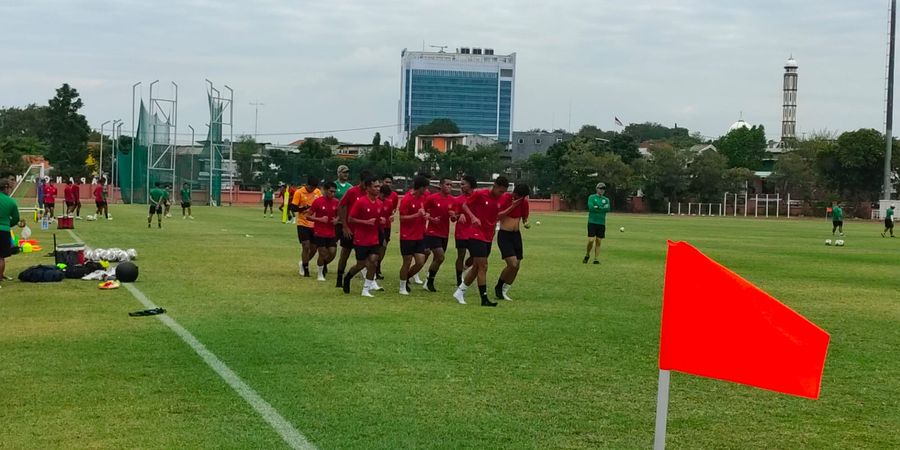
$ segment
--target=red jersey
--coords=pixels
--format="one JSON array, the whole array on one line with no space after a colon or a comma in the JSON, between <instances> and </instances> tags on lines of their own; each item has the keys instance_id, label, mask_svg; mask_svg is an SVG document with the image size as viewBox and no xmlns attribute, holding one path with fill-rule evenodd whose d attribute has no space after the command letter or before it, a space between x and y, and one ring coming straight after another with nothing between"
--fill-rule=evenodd
<instances>
[{"instance_id":1,"label":"red jersey","mask_svg":"<svg viewBox=\"0 0 900 450\"><path fill-rule=\"evenodd\" d=\"M72 191L73 201L77 203L78 202L80 201L80 187L78 184L74 184L73 186L72 184Z\"/></svg>"},{"instance_id":2,"label":"red jersey","mask_svg":"<svg viewBox=\"0 0 900 450\"><path fill-rule=\"evenodd\" d=\"M390 231L392 222L390 220L393 215L395 210L393 205L390 203L390 198L381 199L382 205L381 212L384 219L384 224L379 224L380 229L383 230Z\"/></svg>"},{"instance_id":3,"label":"red jersey","mask_svg":"<svg viewBox=\"0 0 900 450\"><path fill-rule=\"evenodd\" d=\"M67 184L64 189L64 198L66 203L73 203L75 202L75 198L73 194L73 185L71 185Z\"/></svg>"},{"instance_id":4,"label":"red jersey","mask_svg":"<svg viewBox=\"0 0 900 450\"><path fill-rule=\"evenodd\" d=\"M389 217L397 210L399 203L399 198L398 194L393 190L390 195L383 200L385 208L391 213L386 216ZM389 230L391 227L391 222L388 222L384 228Z\"/></svg>"},{"instance_id":5,"label":"red jersey","mask_svg":"<svg viewBox=\"0 0 900 450\"><path fill-rule=\"evenodd\" d=\"M432 219L427 221L426 235L446 238L449 236L450 216L450 212L453 208L455 203L455 198L449 195L444 195L440 193L436 193L429 195L425 202L425 209Z\"/></svg>"},{"instance_id":6,"label":"red jersey","mask_svg":"<svg viewBox=\"0 0 900 450\"><path fill-rule=\"evenodd\" d=\"M457 220L455 227L455 239L466 240L470 239L471 235L471 228L468 217L463 221ZM467 195L465 194L461 194L454 198L454 203L453 207L458 217L466 216L462 209L462 205L466 203L471 194Z\"/></svg>"},{"instance_id":7,"label":"red jersey","mask_svg":"<svg viewBox=\"0 0 900 450\"><path fill-rule=\"evenodd\" d=\"M94 188L93 192L94 198L96 202L101 202L105 201L103 194L103 187L102 185L98 185Z\"/></svg>"},{"instance_id":8,"label":"red jersey","mask_svg":"<svg viewBox=\"0 0 900 450\"><path fill-rule=\"evenodd\" d=\"M425 193L420 196L414 195L412 190L405 194L399 205L400 223L400 240L420 240L424 238L425 226L426 221L424 217L416 217L412 219L404 219L401 217L416 214L419 210L424 208L426 197Z\"/></svg>"},{"instance_id":9,"label":"red jersey","mask_svg":"<svg viewBox=\"0 0 900 450\"><path fill-rule=\"evenodd\" d=\"M318 221L313 221L313 228L314 236L324 238L336 238L334 223L337 217L339 201L335 198L328 199L327 197L323 196L315 199L310 208L310 214L320 218L325 217L330 219L331 221L327 223L323 223Z\"/></svg>"},{"instance_id":10,"label":"red jersey","mask_svg":"<svg viewBox=\"0 0 900 450\"><path fill-rule=\"evenodd\" d=\"M499 211L499 203L500 197L494 197L491 193L491 189L481 189L473 192L466 203L471 211L480 221L480 226L472 226L471 229L470 239L475 239L481 241L490 243L493 239Z\"/></svg>"},{"instance_id":11,"label":"red jersey","mask_svg":"<svg viewBox=\"0 0 900 450\"><path fill-rule=\"evenodd\" d=\"M529 216L529 207L528 198L524 197L517 206L508 212L506 217L513 218L520 218L527 220ZM510 207L514 200L512 194L507 192L501 195L499 203L499 210L502 211Z\"/></svg>"},{"instance_id":12,"label":"red jersey","mask_svg":"<svg viewBox=\"0 0 900 450\"><path fill-rule=\"evenodd\" d=\"M55 197L57 194L57 189L51 184L49 183L44 185L44 203L55 203Z\"/></svg>"},{"instance_id":13,"label":"red jersey","mask_svg":"<svg viewBox=\"0 0 900 450\"><path fill-rule=\"evenodd\" d=\"M339 201L339 208L346 207L347 214L348 216L355 202L361 197L366 196L364 189L356 185L354 185L347 190L343 196ZM353 230L353 226L351 223L350 226L351 231Z\"/></svg>"},{"instance_id":14,"label":"red jersey","mask_svg":"<svg viewBox=\"0 0 900 450\"><path fill-rule=\"evenodd\" d=\"M348 216L358 220L376 219L375 224L369 225L365 225L357 223L353 224L353 241L355 246L375 246L379 245L379 226L378 221L382 214L382 203L379 199L370 200L368 196L361 196L353 204Z\"/></svg>"}]
</instances>

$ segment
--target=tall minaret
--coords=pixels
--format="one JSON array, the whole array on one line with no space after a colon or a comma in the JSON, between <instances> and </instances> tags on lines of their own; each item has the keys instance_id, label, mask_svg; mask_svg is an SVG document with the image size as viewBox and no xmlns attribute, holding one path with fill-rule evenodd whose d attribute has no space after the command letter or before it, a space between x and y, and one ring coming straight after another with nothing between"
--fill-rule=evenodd
<instances>
[{"instance_id":1,"label":"tall minaret","mask_svg":"<svg viewBox=\"0 0 900 450\"><path fill-rule=\"evenodd\" d=\"M792 142L796 139L796 118L797 98L798 76L798 65L791 55L784 67L785 71L784 75L783 94L783 110L782 133L781 141L785 146L790 147Z\"/></svg>"}]
</instances>

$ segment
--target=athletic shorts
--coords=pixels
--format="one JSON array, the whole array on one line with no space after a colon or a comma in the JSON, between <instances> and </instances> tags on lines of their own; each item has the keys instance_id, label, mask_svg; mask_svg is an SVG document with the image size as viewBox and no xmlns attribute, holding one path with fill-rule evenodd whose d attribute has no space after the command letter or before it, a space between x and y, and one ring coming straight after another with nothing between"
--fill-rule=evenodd
<instances>
[{"instance_id":1,"label":"athletic shorts","mask_svg":"<svg viewBox=\"0 0 900 450\"><path fill-rule=\"evenodd\" d=\"M389 231L385 230L379 230L379 246L383 247L386 246L386 245L388 241Z\"/></svg>"},{"instance_id":2,"label":"athletic shorts","mask_svg":"<svg viewBox=\"0 0 900 450\"><path fill-rule=\"evenodd\" d=\"M191 202L181 202L181 207L184 208L191 208Z\"/></svg>"},{"instance_id":3,"label":"athletic shorts","mask_svg":"<svg viewBox=\"0 0 900 450\"><path fill-rule=\"evenodd\" d=\"M392 232L391 228L387 228L383 230L382 246L386 246L391 240L391 232Z\"/></svg>"},{"instance_id":4,"label":"athletic shorts","mask_svg":"<svg viewBox=\"0 0 900 450\"><path fill-rule=\"evenodd\" d=\"M424 245L425 249L430 250L440 248L445 251L447 250L448 244L449 239L447 237L429 236L426 235L424 238Z\"/></svg>"},{"instance_id":5,"label":"athletic shorts","mask_svg":"<svg viewBox=\"0 0 900 450\"><path fill-rule=\"evenodd\" d=\"M76 202L65 202L65 203L68 208L73 208L77 205Z\"/></svg>"},{"instance_id":6,"label":"athletic shorts","mask_svg":"<svg viewBox=\"0 0 900 450\"><path fill-rule=\"evenodd\" d=\"M355 246L354 248L356 256L357 261L366 260L369 256L374 254L376 255L380 253L380 246L376 245L374 246Z\"/></svg>"},{"instance_id":7,"label":"athletic shorts","mask_svg":"<svg viewBox=\"0 0 900 450\"><path fill-rule=\"evenodd\" d=\"M885 226L886 229L890 229L894 228L894 223L892 219L886 218L884 222Z\"/></svg>"},{"instance_id":8,"label":"athletic shorts","mask_svg":"<svg viewBox=\"0 0 900 450\"><path fill-rule=\"evenodd\" d=\"M314 236L313 241L317 247L332 248L337 246L337 237L322 237Z\"/></svg>"},{"instance_id":9,"label":"athletic shorts","mask_svg":"<svg viewBox=\"0 0 900 450\"><path fill-rule=\"evenodd\" d=\"M486 242L476 239L469 239L468 242L468 249L471 257L476 258L488 258L491 252L492 242Z\"/></svg>"},{"instance_id":10,"label":"athletic shorts","mask_svg":"<svg viewBox=\"0 0 900 450\"><path fill-rule=\"evenodd\" d=\"M98 209L107 207L107 202L105 201L95 201L96 206Z\"/></svg>"},{"instance_id":11,"label":"athletic shorts","mask_svg":"<svg viewBox=\"0 0 900 450\"><path fill-rule=\"evenodd\" d=\"M455 247L458 249L462 249L466 250L468 249L468 245L470 240L466 239L455 239Z\"/></svg>"},{"instance_id":12,"label":"athletic shorts","mask_svg":"<svg viewBox=\"0 0 900 450\"><path fill-rule=\"evenodd\" d=\"M269 208L273 207L274 202L272 201L274 200L264 200L263 203L264 203L264 207L269 207Z\"/></svg>"},{"instance_id":13,"label":"athletic shorts","mask_svg":"<svg viewBox=\"0 0 900 450\"><path fill-rule=\"evenodd\" d=\"M160 214L164 213L163 212L163 206L164 205L161 204L157 205L150 205L149 210L149 215Z\"/></svg>"},{"instance_id":14,"label":"athletic shorts","mask_svg":"<svg viewBox=\"0 0 900 450\"><path fill-rule=\"evenodd\" d=\"M348 237L344 236L342 227L338 227L336 236L339 236L339 241L342 248L354 249L355 247L352 234Z\"/></svg>"},{"instance_id":15,"label":"athletic shorts","mask_svg":"<svg viewBox=\"0 0 900 450\"><path fill-rule=\"evenodd\" d=\"M425 254L426 248L423 240L402 240L401 238L400 243L401 256L408 256L416 254Z\"/></svg>"},{"instance_id":16,"label":"athletic shorts","mask_svg":"<svg viewBox=\"0 0 900 450\"><path fill-rule=\"evenodd\" d=\"M12 256L12 252L11 231L0 231L0 258L6 258Z\"/></svg>"},{"instance_id":17,"label":"athletic shorts","mask_svg":"<svg viewBox=\"0 0 900 450\"><path fill-rule=\"evenodd\" d=\"M298 239L301 243L304 242L311 241L313 238L313 228L302 226L297 226L297 231Z\"/></svg>"},{"instance_id":18,"label":"athletic shorts","mask_svg":"<svg viewBox=\"0 0 900 450\"><path fill-rule=\"evenodd\" d=\"M588 223L588 237L605 238L605 232L606 228L605 224L600 224Z\"/></svg>"},{"instance_id":19,"label":"athletic shorts","mask_svg":"<svg viewBox=\"0 0 900 450\"><path fill-rule=\"evenodd\" d=\"M520 231L513 231L499 230L497 234L497 243L501 253L502 258L505 259L514 256L519 260L523 260L523 250L522 237Z\"/></svg>"}]
</instances>

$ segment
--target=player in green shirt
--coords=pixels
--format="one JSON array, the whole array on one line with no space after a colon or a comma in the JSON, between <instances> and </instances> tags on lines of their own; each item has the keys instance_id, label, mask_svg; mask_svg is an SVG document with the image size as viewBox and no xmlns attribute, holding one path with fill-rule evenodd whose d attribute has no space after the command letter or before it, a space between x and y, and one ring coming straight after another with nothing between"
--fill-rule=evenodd
<instances>
[{"instance_id":1,"label":"player in green shirt","mask_svg":"<svg viewBox=\"0 0 900 450\"><path fill-rule=\"evenodd\" d=\"M5 177L0 180L0 281L11 279L5 276L5 259L13 254L12 238L11 233L12 226L25 227L25 221L20 218L17 204L10 196L14 185L8 177Z\"/></svg>"},{"instance_id":2,"label":"player in green shirt","mask_svg":"<svg viewBox=\"0 0 900 450\"><path fill-rule=\"evenodd\" d=\"M349 177L350 173L349 168L345 165L340 165L337 169L337 181L335 182L337 187L336 190L335 198L339 200L343 197L346 192L353 186L353 183L349 182Z\"/></svg>"},{"instance_id":3,"label":"player in green shirt","mask_svg":"<svg viewBox=\"0 0 900 450\"><path fill-rule=\"evenodd\" d=\"M184 183L181 192L180 190L181 197L182 219L189 218L193 220L191 205L191 191L189 183Z\"/></svg>"},{"instance_id":4,"label":"player in green shirt","mask_svg":"<svg viewBox=\"0 0 900 450\"><path fill-rule=\"evenodd\" d=\"M272 218L273 216L274 191L271 185L267 185L263 192L264 218L267 210L269 213L269 217Z\"/></svg>"},{"instance_id":5,"label":"player in green shirt","mask_svg":"<svg viewBox=\"0 0 900 450\"><path fill-rule=\"evenodd\" d=\"M885 227L884 231L881 233L882 237L886 237L886 234L889 230L891 238L895 237L893 231L894 225L893 221L895 205L892 204L886 211L884 223Z\"/></svg>"},{"instance_id":6,"label":"player in green shirt","mask_svg":"<svg viewBox=\"0 0 900 450\"><path fill-rule=\"evenodd\" d=\"M605 238L606 224L606 216L610 209L610 201L605 195L606 185L602 182L597 184L596 189L596 193L590 196L587 203L588 211L588 241L586 253L583 259L585 265L590 259L591 248L594 252L594 259L593 264L599 264L599 256L602 239Z\"/></svg>"},{"instance_id":7,"label":"player in green shirt","mask_svg":"<svg viewBox=\"0 0 900 450\"><path fill-rule=\"evenodd\" d=\"M832 234L834 235L837 230L840 234L840 236L845 236L842 229L843 223L843 213L842 209L840 205L837 201L832 201L832 217L833 227Z\"/></svg>"},{"instance_id":8,"label":"player in green shirt","mask_svg":"<svg viewBox=\"0 0 900 450\"><path fill-rule=\"evenodd\" d=\"M151 189L149 198L150 204L148 219L148 228L151 228L152 218L156 213L158 221L158 228L161 228L162 217L164 208L164 203L167 198L167 194L165 190L161 188L160 183L156 181L155 188Z\"/></svg>"}]
</instances>

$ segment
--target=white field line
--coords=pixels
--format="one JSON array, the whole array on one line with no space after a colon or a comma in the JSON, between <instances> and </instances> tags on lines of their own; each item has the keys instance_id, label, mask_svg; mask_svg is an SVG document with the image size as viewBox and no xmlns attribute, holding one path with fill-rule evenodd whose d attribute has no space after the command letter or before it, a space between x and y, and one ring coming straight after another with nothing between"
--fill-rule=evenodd
<instances>
[{"instance_id":1,"label":"white field line","mask_svg":"<svg viewBox=\"0 0 900 450\"><path fill-rule=\"evenodd\" d=\"M295 449L317 449L314 445L275 409L257 393L219 358L202 344L196 337L166 313L154 316L175 333L202 358L213 371L217 374L261 416L282 438L286 444ZM150 299L131 283L122 284L147 310L158 307ZM85 243L71 230L67 230L72 237L79 243Z\"/></svg>"}]
</instances>

